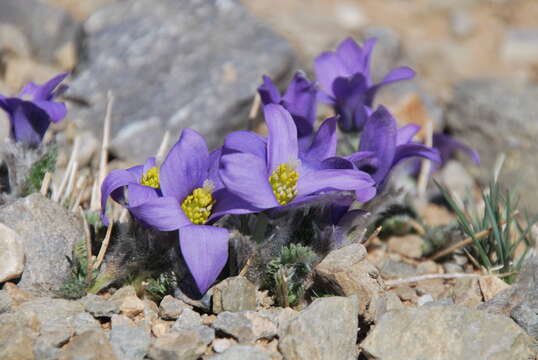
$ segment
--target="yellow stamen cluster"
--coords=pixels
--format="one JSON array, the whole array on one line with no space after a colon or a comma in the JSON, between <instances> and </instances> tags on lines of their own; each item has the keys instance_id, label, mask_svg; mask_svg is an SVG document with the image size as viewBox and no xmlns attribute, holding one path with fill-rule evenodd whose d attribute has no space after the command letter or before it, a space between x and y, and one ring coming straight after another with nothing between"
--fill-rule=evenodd
<instances>
[{"instance_id":1,"label":"yellow stamen cluster","mask_svg":"<svg viewBox=\"0 0 538 360\"><path fill-rule=\"evenodd\" d=\"M187 196L181 205L181 207L185 214L191 221L194 224L200 225L206 223L210 215L215 202L213 199L211 192L214 186L208 181L205 181L204 187L195 189L191 195Z\"/></svg>"},{"instance_id":2,"label":"yellow stamen cluster","mask_svg":"<svg viewBox=\"0 0 538 360\"><path fill-rule=\"evenodd\" d=\"M157 167L152 167L144 174L141 180L141 184L147 186L155 188L159 188L160 187L159 180L159 172Z\"/></svg>"},{"instance_id":3,"label":"yellow stamen cluster","mask_svg":"<svg viewBox=\"0 0 538 360\"><path fill-rule=\"evenodd\" d=\"M281 164L275 169L269 178L269 181L272 187L273 192L279 204L283 205L287 204L291 201L296 197L297 193L296 185L299 178L299 174L292 165L288 164Z\"/></svg>"}]
</instances>

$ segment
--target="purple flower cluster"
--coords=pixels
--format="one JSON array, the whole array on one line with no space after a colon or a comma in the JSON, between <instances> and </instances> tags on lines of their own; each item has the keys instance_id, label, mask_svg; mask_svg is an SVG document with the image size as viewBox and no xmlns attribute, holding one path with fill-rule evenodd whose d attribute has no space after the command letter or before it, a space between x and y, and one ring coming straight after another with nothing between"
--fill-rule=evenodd
<instances>
[{"instance_id":1,"label":"purple flower cluster","mask_svg":"<svg viewBox=\"0 0 538 360\"><path fill-rule=\"evenodd\" d=\"M379 83L372 83L369 71L370 57L375 40L368 40L362 48L348 38L335 51L322 54L315 61L316 75L321 84L321 90L302 73L296 73L283 96L269 77L263 77L263 83L258 89L263 105L263 113L268 132L267 137L248 131L236 131L227 135L221 148L210 152L202 136L193 130L185 129L160 166L151 158L143 165L111 172L102 184L102 220L107 225L106 204L109 197L126 207L139 222L162 231L178 231L181 252L201 293L205 292L216 279L227 262L229 232L214 223L224 215L279 213L291 208L310 204L336 192L342 192L363 203L372 199L387 183L391 170L402 160L412 157L420 157L441 163L440 152L411 140L420 128L413 124L398 129L396 121L385 107L372 108L375 94L385 84L414 77L414 72L408 68L399 68L392 71ZM346 156L337 156L337 124L345 131L363 131L356 153ZM318 102L326 102L334 106L335 116L324 120L316 130L316 110Z\"/></svg>"},{"instance_id":2,"label":"purple flower cluster","mask_svg":"<svg viewBox=\"0 0 538 360\"><path fill-rule=\"evenodd\" d=\"M18 97L6 97L0 94L0 107L8 114L10 122L10 136L14 141L22 143L30 147L35 147L39 146L51 122L57 123L65 118L67 111L65 104L53 100L67 90L67 86L60 84L67 77L68 73L63 73L56 76L42 85L38 85L34 83L29 83L23 88Z\"/></svg>"}]
</instances>

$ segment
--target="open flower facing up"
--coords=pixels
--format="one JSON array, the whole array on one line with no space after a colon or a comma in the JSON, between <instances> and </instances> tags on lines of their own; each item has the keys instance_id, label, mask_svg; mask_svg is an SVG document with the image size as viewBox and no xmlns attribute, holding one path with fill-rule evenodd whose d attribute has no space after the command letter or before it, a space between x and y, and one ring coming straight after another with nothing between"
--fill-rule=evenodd
<instances>
[{"instance_id":1,"label":"open flower facing up","mask_svg":"<svg viewBox=\"0 0 538 360\"><path fill-rule=\"evenodd\" d=\"M301 138L311 135L313 132L313 128L316 118L316 105L318 89L316 85L308 80L303 72L297 72L288 87L283 97L278 89L269 77L265 76L263 78L264 83L258 89L263 105L274 104L278 104L283 106L291 115L296 125L298 137Z\"/></svg>"},{"instance_id":2,"label":"open flower facing up","mask_svg":"<svg viewBox=\"0 0 538 360\"><path fill-rule=\"evenodd\" d=\"M426 146L422 144L413 143L412 139L416 133L420 130L420 126L412 124L398 129L396 121L387 109L383 106L379 106L375 112L370 116L364 127L361 137L358 152L345 158L357 169L364 171L370 174L374 180L379 191L383 189L387 182L391 171L397 164L406 159L413 157L422 157L438 163L442 162L438 150Z\"/></svg>"},{"instance_id":3,"label":"open flower facing up","mask_svg":"<svg viewBox=\"0 0 538 360\"><path fill-rule=\"evenodd\" d=\"M220 151L215 151L210 154L202 136L194 130L185 129L178 141L170 151L158 171L153 162L147 163L143 168L137 167L119 172L111 172L103 184L102 193L104 205L109 193L114 198L120 196L117 192L126 189L126 207L137 220L160 231L168 231L179 230L179 239L181 252L200 292L204 293L216 279L227 261L228 253L228 231L223 228L211 225L213 221L226 214L239 214L253 211L246 204L226 191L219 180L217 169ZM127 176L135 181L126 183Z\"/></svg>"},{"instance_id":4,"label":"open flower facing up","mask_svg":"<svg viewBox=\"0 0 538 360\"><path fill-rule=\"evenodd\" d=\"M57 123L64 119L67 113L66 107L64 103L54 101L54 98L63 93L67 88L67 86L59 84L67 77L68 73L63 73L56 76L41 86L34 83L29 83L23 88L18 97L7 97L0 95L0 107L8 114L10 122L10 136L14 141L23 143L30 147L37 147L41 142L51 122Z\"/></svg>"},{"instance_id":5,"label":"open flower facing up","mask_svg":"<svg viewBox=\"0 0 538 360\"><path fill-rule=\"evenodd\" d=\"M333 105L336 113L340 116L340 126L343 131L361 131L371 111L377 91L384 85L403 80L410 79L415 76L415 72L408 67L402 67L391 70L379 83L372 83L369 67L371 55L376 39L368 39L361 48L352 38L348 38L340 44L335 52L326 52L317 57L314 64L316 76L321 86L320 101Z\"/></svg>"},{"instance_id":6,"label":"open flower facing up","mask_svg":"<svg viewBox=\"0 0 538 360\"><path fill-rule=\"evenodd\" d=\"M297 136L297 130L291 115L281 105L269 104L264 107L264 114L269 133L267 140L255 134L244 132L241 142L239 136L233 135L226 138L221 159L220 177L228 190L254 207L260 210L272 209L284 206L292 206L307 202L321 193L332 191L355 191L358 197L365 198L370 198L375 194L374 183L368 174L351 169L316 169L311 166L306 166L301 162Z\"/></svg>"}]
</instances>

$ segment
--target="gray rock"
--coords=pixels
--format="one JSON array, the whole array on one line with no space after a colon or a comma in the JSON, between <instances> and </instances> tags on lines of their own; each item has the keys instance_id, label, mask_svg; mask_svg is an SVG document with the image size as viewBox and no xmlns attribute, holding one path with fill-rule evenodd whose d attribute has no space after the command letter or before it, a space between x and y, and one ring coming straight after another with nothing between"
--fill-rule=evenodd
<instances>
[{"instance_id":1,"label":"gray rock","mask_svg":"<svg viewBox=\"0 0 538 360\"><path fill-rule=\"evenodd\" d=\"M350 297L330 297L317 299L291 321L283 333L278 346L284 357L288 359L298 359L318 360L325 359L340 359L344 360L357 358L356 342L358 327L358 301L356 296Z\"/></svg>"},{"instance_id":2,"label":"gray rock","mask_svg":"<svg viewBox=\"0 0 538 360\"><path fill-rule=\"evenodd\" d=\"M174 291L174 297L182 301L186 304L200 310L204 312L211 313L211 307L212 293L213 289L211 287L200 299L194 299L185 293L178 287Z\"/></svg>"},{"instance_id":3,"label":"gray rock","mask_svg":"<svg viewBox=\"0 0 538 360\"><path fill-rule=\"evenodd\" d=\"M14 314L2 314L0 317L0 359L34 359L34 355L32 350L37 332L32 327L32 322L29 318Z\"/></svg>"},{"instance_id":4,"label":"gray rock","mask_svg":"<svg viewBox=\"0 0 538 360\"><path fill-rule=\"evenodd\" d=\"M214 328L234 337L236 339L241 343L252 343L259 339L271 339L277 335L277 325L268 317L258 313L250 311L246 311L244 312L223 312L219 314L213 324Z\"/></svg>"},{"instance_id":5,"label":"gray rock","mask_svg":"<svg viewBox=\"0 0 538 360\"><path fill-rule=\"evenodd\" d=\"M18 286L33 293L44 295L53 295L60 288L70 272L70 265L68 259L72 257L73 248L75 243L83 238L83 227L75 216L68 213L66 209L57 203L39 194L33 194L0 208L0 222L17 232L23 240L26 257L25 269Z\"/></svg>"},{"instance_id":6,"label":"gray rock","mask_svg":"<svg viewBox=\"0 0 538 360\"><path fill-rule=\"evenodd\" d=\"M532 65L538 63L538 27L530 27L528 28L513 28L506 31L504 39L501 45L501 56L506 62L514 64Z\"/></svg>"},{"instance_id":7,"label":"gray rock","mask_svg":"<svg viewBox=\"0 0 538 360\"><path fill-rule=\"evenodd\" d=\"M84 311L83 305L78 302L63 299L41 298L36 298L23 303L17 308L17 314L34 314L41 325L42 324L51 323L65 319L76 315Z\"/></svg>"},{"instance_id":8,"label":"gray rock","mask_svg":"<svg viewBox=\"0 0 538 360\"><path fill-rule=\"evenodd\" d=\"M400 310L404 308L404 306L399 297L395 293L391 292L386 292L382 293L376 293L373 297L367 311L366 316L364 316L366 321L370 321L377 322L380 317L386 312L396 310Z\"/></svg>"},{"instance_id":9,"label":"gray rock","mask_svg":"<svg viewBox=\"0 0 538 360\"><path fill-rule=\"evenodd\" d=\"M206 136L211 147L222 141L222 133L235 128L244 126L250 101L264 73L278 79L286 74L294 61L291 46L256 20L235 0L205 2L193 0L179 2L172 0L155 2L151 0L135 0L117 3L100 10L89 18L83 26L87 37L85 45L86 60L80 64L80 72L71 84L70 94L87 100L90 107L71 108L71 114L81 126L100 132L105 111L107 90L111 90L115 97L112 127L112 149L118 156L140 161L156 152L166 129L171 130L173 139L177 138L179 128L192 127ZM143 142L134 140L143 137Z\"/></svg>"},{"instance_id":10,"label":"gray rock","mask_svg":"<svg viewBox=\"0 0 538 360\"><path fill-rule=\"evenodd\" d=\"M455 36L462 37L466 37L470 35L474 30L476 26L475 22L468 12L463 9L458 9L450 12L450 21L451 31Z\"/></svg>"},{"instance_id":11,"label":"gray rock","mask_svg":"<svg viewBox=\"0 0 538 360\"><path fill-rule=\"evenodd\" d=\"M416 268L409 264L397 261L390 258L385 258L379 263L378 267L382 277L385 279L395 279L411 277L417 275L417 271Z\"/></svg>"},{"instance_id":12,"label":"gray rock","mask_svg":"<svg viewBox=\"0 0 538 360\"><path fill-rule=\"evenodd\" d=\"M0 283L20 277L24 269L24 248L23 241L17 233L5 225L0 223Z\"/></svg>"},{"instance_id":13,"label":"gray rock","mask_svg":"<svg viewBox=\"0 0 538 360\"><path fill-rule=\"evenodd\" d=\"M113 315L112 322L112 327L109 338L113 349L116 355L119 359L134 360L143 359L149 350L151 342L151 336L146 330L131 323L128 318L116 315Z\"/></svg>"},{"instance_id":14,"label":"gray rock","mask_svg":"<svg viewBox=\"0 0 538 360\"><path fill-rule=\"evenodd\" d=\"M210 345L215 338L215 330L208 326L203 325L199 325L189 328L184 328L172 327L170 331L181 334L195 332L199 335L200 341L206 345Z\"/></svg>"},{"instance_id":15,"label":"gray rock","mask_svg":"<svg viewBox=\"0 0 538 360\"><path fill-rule=\"evenodd\" d=\"M213 341L212 345L213 351L217 353L221 353L225 351L229 348L235 343L232 339L224 338L218 338Z\"/></svg>"},{"instance_id":16,"label":"gray rock","mask_svg":"<svg viewBox=\"0 0 538 360\"><path fill-rule=\"evenodd\" d=\"M13 25L27 37L32 53L32 55L43 61L55 63L57 60L59 51L64 47L70 44L74 45L79 34L80 26L67 12L62 9L47 2L32 0L20 0L16 1L4 0L0 0L0 6L3 10L0 14L0 24L4 23Z\"/></svg>"},{"instance_id":17,"label":"gray rock","mask_svg":"<svg viewBox=\"0 0 538 360\"><path fill-rule=\"evenodd\" d=\"M137 296L135 288L131 285L129 285L121 288L114 292L114 294L107 300L115 304L119 307L120 307L124 300L128 297Z\"/></svg>"},{"instance_id":18,"label":"gray rock","mask_svg":"<svg viewBox=\"0 0 538 360\"><path fill-rule=\"evenodd\" d=\"M244 277L238 276L225 279L214 287L213 288L213 299L212 297L213 313L219 313L225 311L237 312L240 311L256 310L257 302L256 298L257 294L257 290L256 286Z\"/></svg>"},{"instance_id":19,"label":"gray rock","mask_svg":"<svg viewBox=\"0 0 538 360\"><path fill-rule=\"evenodd\" d=\"M382 316L375 327L361 344L362 348L366 355L379 360L404 359L439 359L464 360L468 359L527 360L530 355L529 347L532 340L509 319L505 317L463 307L454 305L450 306L427 306L389 312Z\"/></svg>"},{"instance_id":20,"label":"gray rock","mask_svg":"<svg viewBox=\"0 0 538 360\"><path fill-rule=\"evenodd\" d=\"M167 294L162 300L159 306L159 316L166 320L176 320L185 309L190 309L191 307L180 300L173 297Z\"/></svg>"},{"instance_id":21,"label":"gray rock","mask_svg":"<svg viewBox=\"0 0 538 360\"><path fill-rule=\"evenodd\" d=\"M172 330L177 329L191 329L202 325L202 320L200 315L196 312L189 308L185 308L181 313L177 319L172 327Z\"/></svg>"},{"instance_id":22,"label":"gray rock","mask_svg":"<svg viewBox=\"0 0 538 360\"><path fill-rule=\"evenodd\" d=\"M366 310L373 296L377 293L383 291L383 282L376 267L371 264L366 258L366 249L361 244L353 244L331 251L314 269L315 273L316 283L321 287L326 287L338 295L346 296L357 295L359 304L359 311L362 315Z\"/></svg>"},{"instance_id":23,"label":"gray rock","mask_svg":"<svg viewBox=\"0 0 538 360\"><path fill-rule=\"evenodd\" d=\"M13 301L11 297L6 290L0 290L0 314L7 312L11 312L13 308Z\"/></svg>"},{"instance_id":24,"label":"gray rock","mask_svg":"<svg viewBox=\"0 0 538 360\"><path fill-rule=\"evenodd\" d=\"M64 348L60 357L61 360L95 360L108 359L113 360L118 359L115 354L111 345L106 336L102 330L89 330L73 338Z\"/></svg>"},{"instance_id":25,"label":"gray rock","mask_svg":"<svg viewBox=\"0 0 538 360\"><path fill-rule=\"evenodd\" d=\"M516 305L512 310L510 315L513 320L526 331L528 335L532 336L533 338L538 339L538 295L535 295L531 301L523 301ZM535 288L534 292L538 292Z\"/></svg>"},{"instance_id":26,"label":"gray rock","mask_svg":"<svg viewBox=\"0 0 538 360\"><path fill-rule=\"evenodd\" d=\"M50 320L41 324L40 331L39 340L45 345L59 348L67 343L74 334L74 330L70 323L67 319L57 319L53 320Z\"/></svg>"},{"instance_id":27,"label":"gray rock","mask_svg":"<svg viewBox=\"0 0 538 360\"><path fill-rule=\"evenodd\" d=\"M90 314L85 312L82 312L68 317L69 322L74 330L76 335L79 335L87 331L92 330L101 330L100 322L93 318Z\"/></svg>"},{"instance_id":28,"label":"gray rock","mask_svg":"<svg viewBox=\"0 0 538 360\"><path fill-rule=\"evenodd\" d=\"M60 359L61 354L61 350L58 348L50 345L39 338L33 346L33 352L36 359L43 360L56 360Z\"/></svg>"},{"instance_id":29,"label":"gray rock","mask_svg":"<svg viewBox=\"0 0 538 360\"><path fill-rule=\"evenodd\" d=\"M148 355L150 359L157 360L171 360L175 359L190 360L195 360L205 352L207 348L207 344L203 342L199 333L195 331L184 331L180 332L173 332L165 334L154 341L150 348Z\"/></svg>"},{"instance_id":30,"label":"gray rock","mask_svg":"<svg viewBox=\"0 0 538 360\"><path fill-rule=\"evenodd\" d=\"M538 149L536 139L538 135L538 122L528 120L535 117L538 112L538 105L536 101L538 94L538 86L484 79L462 81L456 84L453 91L454 95L445 112L445 117L447 124L453 131L458 140L476 149L481 157L481 167L471 166L468 169L473 176L478 176L484 183L488 182L491 176L491 171L499 154L503 151L506 155L499 181L505 186L510 188L515 187L521 193L526 195L521 198L521 204L533 212L538 212L538 184L535 180L538 176L538 157L534 156Z\"/></svg>"},{"instance_id":31,"label":"gray rock","mask_svg":"<svg viewBox=\"0 0 538 360\"><path fill-rule=\"evenodd\" d=\"M261 360L271 360L272 358L269 353L260 349L256 347L245 345L236 344L232 346L228 349L222 353L209 357L209 359L214 360L234 360L238 359Z\"/></svg>"},{"instance_id":32,"label":"gray rock","mask_svg":"<svg viewBox=\"0 0 538 360\"><path fill-rule=\"evenodd\" d=\"M257 312L261 315L268 317L271 321L277 325L279 338L281 336L281 332L286 329L288 325L294 318L298 316L299 312L294 310L290 308L271 308L269 309L263 309Z\"/></svg>"},{"instance_id":33,"label":"gray rock","mask_svg":"<svg viewBox=\"0 0 538 360\"><path fill-rule=\"evenodd\" d=\"M110 318L114 314L118 314L120 311L119 305L115 302L107 300L99 296L92 294L87 294L84 298L80 299L80 303L84 304L84 309L95 317L97 318L101 317L105 317Z\"/></svg>"}]
</instances>

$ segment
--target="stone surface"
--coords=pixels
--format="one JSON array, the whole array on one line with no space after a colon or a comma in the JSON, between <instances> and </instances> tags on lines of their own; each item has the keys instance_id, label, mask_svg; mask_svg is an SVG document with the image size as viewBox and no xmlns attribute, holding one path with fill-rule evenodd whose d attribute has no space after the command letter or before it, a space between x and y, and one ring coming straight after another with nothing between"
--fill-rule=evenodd
<instances>
[{"instance_id":1,"label":"stone surface","mask_svg":"<svg viewBox=\"0 0 538 360\"><path fill-rule=\"evenodd\" d=\"M497 276L489 275L490 276L485 276L478 279L479 284L480 288L484 301L488 301L492 299L496 295L503 290L509 287L507 283L498 277Z\"/></svg>"},{"instance_id":2,"label":"stone surface","mask_svg":"<svg viewBox=\"0 0 538 360\"><path fill-rule=\"evenodd\" d=\"M213 293L212 304L214 313L219 313L225 311L235 312L239 311L256 310L257 302L257 290L256 286L244 277L238 276L228 278L213 287Z\"/></svg>"},{"instance_id":3,"label":"stone surface","mask_svg":"<svg viewBox=\"0 0 538 360\"><path fill-rule=\"evenodd\" d=\"M419 259L422 255L422 247L423 241L421 237L417 235L411 234L406 236L398 237L391 237L388 241L388 246L390 250L404 256Z\"/></svg>"},{"instance_id":4,"label":"stone surface","mask_svg":"<svg viewBox=\"0 0 538 360\"><path fill-rule=\"evenodd\" d=\"M338 295L346 296L357 295L361 314L365 312L372 297L376 293L382 291L383 287L383 282L376 267L369 262L366 258L366 249L361 244L352 244L330 252L314 269L316 281L318 286L327 287Z\"/></svg>"},{"instance_id":5,"label":"stone surface","mask_svg":"<svg viewBox=\"0 0 538 360\"><path fill-rule=\"evenodd\" d=\"M277 335L277 325L268 317L258 313L250 311L246 311L244 312L223 312L218 315L213 325L214 328L227 334L232 336L241 343L252 343L261 338L269 339Z\"/></svg>"},{"instance_id":6,"label":"stone surface","mask_svg":"<svg viewBox=\"0 0 538 360\"><path fill-rule=\"evenodd\" d=\"M475 186L475 181L467 169L460 162L453 160L449 160L439 171L435 178L435 179L448 188L462 199L467 198L469 192L473 190Z\"/></svg>"},{"instance_id":7,"label":"stone surface","mask_svg":"<svg viewBox=\"0 0 538 360\"><path fill-rule=\"evenodd\" d=\"M189 308L184 309L175 322L172 329L189 329L197 327L202 325L202 320L200 315L196 312Z\"/></svg>"},{"instance_id":8,"label":"stone surface","mask_svg":"<svg viewBox=\"0 0 538 360\"><path fill-rule=\"evenodd\" d=\"M538 27L530 28L523 28L509 29L505 34L504 40L501 45L501 56L504 61L514 64L525 64L530 65L538 63Z\"/></svg>"},{"instance_id":9,"label":"stone surface","mask_svg":"<svg viewBox=\"0 0 538 360\"><path fill-rule=\"evenodd\" d=\"M364 317L366 321L370 321L377 322L380 317L385 313L389 311L398 310L405 308L399 297L395 293L391 292L385 292L383 293L378 293L374 295L370 304L367 312Z\"/></svg>"},{"instance_id":10,"label":"stone surface","mask_svg":"<svg viewBox=\"0 0 538 360\"><path fill-rule=\"evenodd\" d=\"M14 314L2 314L0 317L0 359L14 359L19 360L34 359L32 348L37 334L32 330L27 318L21 317Z\"/></svg>"},{"instance_id":11,"label":"stone surface","mask_svg":"<svg viewBox=\"0 0 538 360\"><path fill-rule=\"evenodd\" d=\"M17 233L5 225L0 223L0 283L20 277L24 269L24 248L23 241Z\"/></svg>"},{"instance_id":12,"label":"stone surface","mask_svg":"<svg viewBox=\"0 0 538 360\"><path fill-rule=\"evenodd\" d=\"M198 332L192 331L184 332L179 333L175 332L166 334L156 339L151 346L148 354L150 359L157 360L170 360L174 359L191 360L195 360L206 351L207 345L202 340Z\"/></svg>"},{"instance_id":13,"label":"stone surface","mask_svg":"<svg viewBox=\"0 0 538 360\"><path fill-rule=\"evenodd\" d=\"M137 326L128 319L117 315L113 315L112 320L112 328L109 336L111 345L116 355L119 359L134 360L143 359L149 349L151 341L150 333L142 328Z\"/></svg>"},{"instance_id":14,"label":"stone surface","mask_svg":"<svg viewBox=\"0 0 538 360\"><path fill-rule=\"evenodd\" d=\"M304 310L294 319L289 324L283 332L279 342L279 349L286 359L303 359L307 360L336 359L348 360L357 358L357 351L355 346L358 326L358 305L357 296L351 297L330 297L317 299Z\"/></svg>"},{"instance_id":15,"label":"stone surface","mask_svg":"<svg viewBox=\"0 0 538 360\"><path fill-rule=\"evenodd\" d=\"M36 298L23 303L17 309L17 313L22 314L33 314L41 324L62 320L76 315L84 311L83 305L78 302L62 299L45 298Z\"/></svg>"},{"instance_id":16,"label":"stone surface","mask_svg":"<svg viewBox=\"0 0 538 360\"><path fill-rule=\"evenodd\" d=\"M521 197L521 204L533 212L538 212L538 184L535 180L538 176L538 158L534 155L538 150L538 144L535 140L538 136L538 123L527 120L534 118L538 110L538 105L535 100L538 96L538 86L511 82L502 82L494 80L481 79L458 82L454 87L453 91L454 95L445 112L445 120L458 140L475 148L481 156L481 167L470 166L468 170L474 175L478 176L482 182L487 183L491 175L491 171L499 154L503 152L506 156L499 180L504 186L511 188L516 187L520 193L526 195ZM468 159L463 158L467 163Z\"/></svg>"},{"instance_id":17,"label":"stone surface","mask_svg":"<svg viewBox=\"0 0 538 360\"><path fill-rule=\"evenodd\" d=\"M479 284L478 279L472 278L457 278L453 290L453 299L456 304L470 307L474 307L481 303L483 299Z\"/></svg>"},{"instance_id":18,"label":"stone surface","mask_svg":"<svg viewBox=\"0 0 538 360\"><path fill-rule=\"evenodd\" d=\"M144 302L136 296L127 296L123 301L119 308L121 313L130 318L132 318L143 312L145 307L144 306Z\"/></svg>"},{"instance_id":19,"label":"stone surface","mask_svg":"<svg viewBox=\"0 0 538 360\"><path fill-rule=\"evenodd\" d=\"M219 354L209 357L209 359L214 360L234 360L238 359L261 360L271 360L272 358L269 353L260 349L256 347L244 345L237 344L232 346L221 354Z\"/></svg>"},{"instance_id":20,"label":"stone surface","mask_svg":"<svg viewBox=\"0 0 538 360\"><path fill-rule=\"evenodd\" d=\"M245 125L248 108L263 73L278 79L287 74L294 60L290 45L248 14L236 0L207 2L192 0L180 2L169 0L155 2L151 0L134 0L125 2L118 2L98 11L85 22L84 29L87 36L84 49L85 59L79 66L80 71L71 84L70 95L85 98L90 107L73 107L70 112L79 125L91 128L97 133L101 131L106 104L106 91L111 90L115 97L112 127L112 150L121 157L137 160L143 160L156 152L166 129L171 130L172 138L176 140L179 128L191 127L205 134L211 147L221 142L221 132ZM131 141L141 137L145 138L143 142Z\"/></svg>"},{"instance_id":21,"label":"stone surface","mask_svg":"<svg viewBox=\"0 0 538 360\"><path fill-rule=\"evenodd\" d=\"M186 304L182 301L175 298L167 294L162 300L159 306L159 313L160 317L166 320L176 320L184 309L190 308L190 306Z\"/></svg>"},{"instance_id":22,"label":"stone surface","mask_svg":"<svg viewBox=\"0 0 538 360\"><path fill-rule=\"evenodd\" d=\"M70 272L70 266L67 257L71 258L74 244L83 238L83 227L75 216L68 213L66 209L57 203L39 194L33 194L0 208L0 221L18 233L23 240L26 257L25 269L18 286L23 289L40 294L53 294L59 289Z\"/></svg>"},{"instance_id":23,"label":"stone surface","mask_svg":"<svg viewBox=\"0 0 538 360\"><path fill-rule=\"evenodd\" d=\"M228 349L229 348L234 344L233 340L232 340L225 338L214 339L212 346L213 350L217 353L221 353Z\"/></svg>"},{"instance_id":24,"label":"stone surface","mask_svg":"<svg viewBox=\"0 0 538 360\"><path fill-rule=\"evenodd\" d=\"M405 310L389 312L383 315L375 327L361 344L363 351L372 358L381 360L404 359L441 359L464 360L469 359L528 360L530 356L530 349L531 339L509 319L505 317L455 305L447 306L426 306L418 308L409 308Z\"/></svg>"},{"instance_id":25,"label":"stone surface","mask_svg":"<svg viewBox=\"0 0 538 360\"><path fill-rule=\"evenodd\" d=\"M106 336L102 330L88 330L73 338L66 346L63 350L60 356L59 360L95 360L108 359L112 360L119 359L115 354L111 345Z\"/></svg>"},{"instance_id":26,"label":"stone surface","mask_svg":"<svg viewBox=\"0 0 538 360\"><path fill-rule=\"evenodd\" d=\"M2 0L0 4L2 11L0 14L0 23L9 24L14 26L22 33L26 36L32 55L46 62L57 62L58 53L67 45L75 42L80 26L70 15L60 8L44 1L32 0L20 0L16 1Z\"/></svg>"},{"instance_id":27,"label":"stone surface","mask_svg":"<svg viewBox=\"0 0 538 360\"><path fill-rule=\"evenodd\" d=\"M412 277L417 275L417 271L412 265L398 261L392 259L387 257L380 262L378 266L381 276L385 279L396 279Z\"/></svg>"},{"instance_id":28,"label":"stone surface","mask_svg":"<svg viewBox=\"0 0 538 360\"><path fill-rule=\"evenodd\" d=\"M98 318L103 317L110 318L113 314L117 314L120 312L120 308L117 303L112 301L106 300L99 296L91 294L87 294L84 298L80 299L80 303L84 304L84 309L95 317Z\"/></svg>"}]
</instances>

